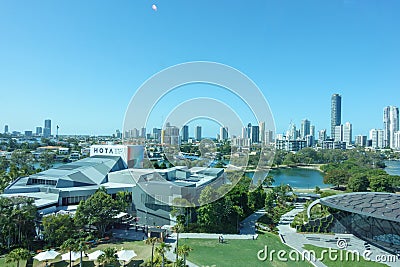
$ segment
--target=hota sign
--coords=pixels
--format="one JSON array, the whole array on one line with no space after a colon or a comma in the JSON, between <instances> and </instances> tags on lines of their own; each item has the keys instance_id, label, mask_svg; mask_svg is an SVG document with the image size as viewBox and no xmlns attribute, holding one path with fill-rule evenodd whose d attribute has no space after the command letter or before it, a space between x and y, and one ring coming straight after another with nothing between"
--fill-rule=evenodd
<instances>
[{"instance_id":1,"label":"hota sign","mask_svg":"<svg viewBox=\"0 0 400 267\"><path fill-rule=\"evenodd\" d=\"M143 164L144 152L144 147L139 145L92 145L90 148L90 156L120 156L125 163L128 168L142 168Z\"/></svg>"},{"instance_id":2,"label":"hota sign","mask_svg":"<svg viewBox=\"0 0 400 267\"><path fill-rule=\"evenodd\" d=\"M94 147L93 150L93 154L99 154L118 155L122 155L124 152L124 148L106 147Z\"/></svg>"}]
</instances>

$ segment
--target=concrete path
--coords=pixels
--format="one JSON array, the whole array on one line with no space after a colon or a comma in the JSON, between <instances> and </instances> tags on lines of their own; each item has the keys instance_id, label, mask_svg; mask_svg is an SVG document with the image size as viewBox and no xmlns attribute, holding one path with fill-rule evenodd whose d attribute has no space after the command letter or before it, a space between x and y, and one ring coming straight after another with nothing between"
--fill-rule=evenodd
<instances>
[{"instance_id":1,"label":"concrete path","mask_svg":"<svg viewBox=\"0 0 400 267\"><path fill-rule=\"evenodd\" d=\"M240 233L240 235L255 235L256 233L255 224L259 218L261 218L267 212L263 209L261 209L249 216L241 222Z\"/></svg>"},{"instance_id":2,"label":"concrete path","mask_svg":"<svg viewBox=\"0 0 400 267\"><path fill-rule=\"evenodd\" d=\"M277 226L279 234L281 237L281 241L290 247L296 250L300 253L304 253L306 251L303 247L307 240L303 235L297 233L295 229L290 226L290 224L293 220L295 216L303 210L303 205L297 204L294 209L281 216L281 220ZM325 267L327 266L317 259L312 255L308 257L304 257L308 260L316 267ZM305 253L301 255L306 255Z\"/></svg>"},{"instance_id":3,"label":"concrete path","mask_svg":"<svg viewBox=\"0 0 400 267\"><path fill-rule=\"evenodd\" d=\"M176 260L175 247L176 249L176 233L173 233L165 242L171 245L171 249L168 251L167 251L166 255L165 255L167 259L173 262L177 261ZM190 267L197 267L199 266L187 260L186 261L186 265L187 265ZM183 234L184 233L180 233L179 235L179 239L181 239Z\"/></svg>"}]
</instances>

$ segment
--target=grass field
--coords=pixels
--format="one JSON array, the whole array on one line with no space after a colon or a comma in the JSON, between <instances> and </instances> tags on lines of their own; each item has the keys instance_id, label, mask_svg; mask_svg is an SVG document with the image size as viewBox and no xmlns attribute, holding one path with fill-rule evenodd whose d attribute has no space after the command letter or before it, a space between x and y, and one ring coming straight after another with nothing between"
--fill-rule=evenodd
<instances>
[{"instance_id":1,"label":"grass field","mask_svg":"<svg viewBox=\"0 0 400 267\"><path fill-rule=\"evenodd\" d=\"M210 239L180 239L180 245L186 244L193 248L189 255L188 260L200 266L230 267L233 266L266 266L285 267L283 266L309 267L313 266L309 262L299 261L301 262L288 261L286 262L275 259L271 261L268 259L264 261L260 261L257 256L258 251L263 250L266 245L268 247L268 251L275 250L285 250L287 253L292 249L282 243L277 235L266 233L264 234L260 234L257 240L226 240L224 244L218 243L218 240ZM277 259L277 254L274 255Z\"/></svg>"},{"instance_id":2,"label":"grass field","mask_svg":"<svg viewBox=\"0 0 400 267\"><path fill-rule=\"evenodd\" d=\"M329 259L328 255L325 253L322 261L326 266L331 267L380 267L387 266L386 264L369 261L365 260L362 256L359 257L359 261L353 259L350 255L346 257L347 252L343 250L339 250L337 251L342 252L342 260L340 260L340 254L335 254L338 255L338 260L335 260ZM326 250L327 249L307 244L303 246L306 250L311 250L315 252L316 258L322 258L321 256L322 250ZM357 260L357 257L353 258ZM345 260L347 259L345 258L349 259L351 260Z\"/></svg>"}]
</instances>

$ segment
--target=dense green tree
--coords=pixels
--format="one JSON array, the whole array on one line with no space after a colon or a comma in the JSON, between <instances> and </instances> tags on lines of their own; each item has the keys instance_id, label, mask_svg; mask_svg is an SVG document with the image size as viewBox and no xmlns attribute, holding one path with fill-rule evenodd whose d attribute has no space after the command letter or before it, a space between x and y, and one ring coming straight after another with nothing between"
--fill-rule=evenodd
<instances>
[{"instance_id":1,"label":"dense green tree","mask_svg":"<svg viewBox=\"0 0 400 267\"><path fill-rule=\"evenodd\" d=\"M159 246L155 248L156 253L161 257L162 261L162 262L161 266L164 267L165 265L165 253L171 249L171 245L168 244L164 242L161 242Z\"/></svg>"},{"instance_id":2,"label":"dense green tree","mask_svg":"<svg viewBox=\"0 0 400 267\"><path fill-rule=\"evenodd\" d=\"M49 215L42 218L42 223L44 230L44 235L45 239L50 245L55 246L60 246L63 242L72 237L75 230L75 226L73 218L69 215L65 214L58 214L56 215Z\"/></svg>"},{"instance_id":3,"label":"dense green tree","mask_svg":"<svg viewBox=\"0 0 400 267\"><path fill-rule=\"evenodd\" d=\"M257 210L264 207L266 194L261 184L257 186L257 188L252 191L248 192L248 204L249 208L253 210Z\"/></svg>"},{"instance_id":4,"label":"dense green tree","mask_svg":"<svg viewBox=\"0 0 400 267\"><path fill-rule=\"evenodd\" d=\"M378 192L392 192L394 191L392 185L390 184L390 180L389 175L376 175L369 178L370 183L370 187L371 191Z\"/></svg>"},{"instance_id":5,"label":"dense green tree","mask_svg":"<svg viewBox=\"0 0 400 267\"><path fill-rule=\"evenodd\" d=\"M61 251L68 252L69 252L70 258L70 262L69 266L71 267L72 265L72 252L77 252L78 250L78 242L75 240L77 239L69 238L62 243L61 248L60 246Z\"/></svg>"},{"instance_id":6,"label":"dense green tree","mask_svg":"<svg viewBox=\"0 0 400 267\"><path fill-rule=\"evenodd\" d=\"M100 255L98 259L98 262L104 266L108 264L112 264L117 262L118 260L117 254L117 249L113 247L107 247L103 250L104 254Z\"/></svg>"},{"instance_id":7,"label":"dense green tree","mask_svg":"<svg viewBox=\"0 0 400 267\"><path fill-rule=\"evenodd\" d=\"M11 156L10 162L15 165L18 169L23 171L27 174L34 170L33 164L34 160L32 155L29 150L25 150L20 149L13 151L13 152Z\"/></svg>"},{"instance_id":8,"label":"dense green tree","mask_svg":"<svg viewBox=\"0 0 400 267\"><path fill-rule=\"evenodd\" d=\"M177 251L180 256L184 258L183 259L184 266L186 266L186 259L189 254L189 252L193 250L191 247L186 244L185 244L181 246L179 246Z\"/></svg>"},{"instance_id":9,"label":"dense green tree","mask_svg":"<svg viewBox=\"0 0 400 267\"><path fill-rule=\"evenodd\" d=\"M151 254L151 267L153 267L154 261L154 248L156 243L161 242L161 240L159 238L155 237L151 237L144 240L145 244L150 245L151 245L152 249Z\"/></svg>"},{"instance_id":10,"label":"dense green tree","mask_svg":"<svg viewBox=\"0 0 400 267\"><path fill-rule=\"evenodd\" d=\"M47 150L40 154L39 159L40 167L42 170L46 170L51 168L52 167L55 160L55 153Z\"/></svg>"},{"instance_id":11,"label":"dense green tree","mask_svg":"<svg viewBox=\"0 0 400 267\"><path fill-rule=\"evenodd\" d=\"M340 186L341 185L346 185L349 179L350 175L348 171L341 169L334 169L327 171L324 175L324 183L328 184L332 184L336 186L338 189Z\"/></svg>"},{"instance_id":12,"label":"dense green tree","mask_svg":"<svg viewBox=\"0 0 400 267\"><path fill-rule=\"evenodd\" d=\"M25 248L29 248L35 235L35 227L34 223L36 216L36 208L33 203L34 203L33 199L24 197L14 197L8 198L0 197L0 244L4 245L8 248L14 245L22 246Z\"/></svg>"},{"instance_id":13,"label":"dense green tree","mask_svg":"<svg viewBox=\"0 0 400 267\"><path fill-rule=\"evenodd\" d=\"M8 168L10 164L8 160L4 157L0 156L0 172L6 172L6 171Z\"/></svg>"},{"instance_id":14,"label":"dense green tree","mask_svg":"<svg viewBox=\"0 0 400 267\"><path fill-rule=\"evenodd\" d=\"M353 175L351 178L350 176L347 187L347 190L353 192L366 192L369 186L369 181L366 175L362 173L358 173L360 174Z\"/></svg>"},{"instance_id":15,"label":"dense green tree","mask_svg":"<svg viewBox=\"0 0 400 267\"><path fill-rule=\"evenodd\" d=\"M106 193L104 188L100 188L100 189L87 199L79 204L74 218L76 223L81 226L87 225L91 225L96 227L100 236L104 235L108 226L112 224L115 220L115 216L120 213L123 209L116 200L113 200L111 196Z\"/></svg>"},{"instance_id":16,"label":"dense green tree","mask_svg":"<svg viewBox=\"0 0 400 267\"><path fill-rule=\"evenodd\" d=\"M7 254L5 260L6 263L13 262L17 262L17 265L15 266L19 267L19 265L20 261L24 260L28 260L31 256L29 251L27 249L21 248L16 248Z\"/></svg>"}]
</instances>

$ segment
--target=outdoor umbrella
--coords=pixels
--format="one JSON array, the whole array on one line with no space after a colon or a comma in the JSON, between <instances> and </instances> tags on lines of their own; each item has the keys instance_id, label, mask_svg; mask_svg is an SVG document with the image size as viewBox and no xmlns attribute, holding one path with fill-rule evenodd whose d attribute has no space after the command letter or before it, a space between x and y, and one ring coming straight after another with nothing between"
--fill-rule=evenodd
<instances>
[{"instance_id":1,"label":"outdoor umbrella","mask_svg":"<svg viewBox=\"0 0 400 267\"><path fill-rule=\"evenodd\" d=\"M90 261L91 260L97 260L100 255L104 254L104 252L100 250L97 250L87 255Z\"/></svg>"},{"instance_id":2,"label":"outdoor umbrella","mask_svg":"<svg viewBox=\"0 0 400 267\"><path fill-rule=\"evenodd\" d=\"M122 250L117 252L118 260L121 261L128 262L134 257L138 255L132 250Z\"/></svg>"},{"instance_id":3,"label":"outdoor umbrella","mask_svg":"<svg viewBox=\"0 0 400 267\"><path fill-rule=\"evenodd\" d=\"M80 258L80 252L71 252L71 261L74 261ZM70 252L67 252L67 253L60 255L62 256L62 260L69 261L70 259Z\"/></svg>"},{"instance_id":4,"label":"outdoor umbrella","mask_svg":"<svg viewBox=\"0 0 400 267\"><path fill-rule=\"evenodd\" d=\"M33 257L35 259L39 261L46 261L46 265L47 265L47 261L53 259L57 257L60 253L57 252L53 250L49 250L49 251L42 252Z\"/></svg>"}]
</instances>

